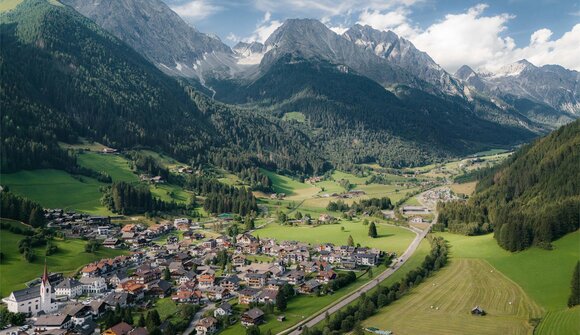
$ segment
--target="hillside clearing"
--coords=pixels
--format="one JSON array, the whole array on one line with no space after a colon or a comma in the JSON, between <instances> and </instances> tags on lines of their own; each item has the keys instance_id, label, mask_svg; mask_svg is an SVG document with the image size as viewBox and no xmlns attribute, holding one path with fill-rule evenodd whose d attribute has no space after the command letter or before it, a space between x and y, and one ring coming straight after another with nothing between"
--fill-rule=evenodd
<instances>
[{"instance_id":1,"label":"hillside clearing","mask_svg":"<svg viewBox=\"0 0 580 335\"><path fill-rule=\"evenodd\" d=\"M12 192L28 198L39 203L46 208L52 208L73 209L90 214L99 215L114 215L102 205L100 201L102 195L99 188L106 185L99 182L94 179L86 177L75 177L61 170L35 170L33 171L22 171L15 173L5 174L1 174L2 185L7 185Z\"/></svg>"}]
</instances>

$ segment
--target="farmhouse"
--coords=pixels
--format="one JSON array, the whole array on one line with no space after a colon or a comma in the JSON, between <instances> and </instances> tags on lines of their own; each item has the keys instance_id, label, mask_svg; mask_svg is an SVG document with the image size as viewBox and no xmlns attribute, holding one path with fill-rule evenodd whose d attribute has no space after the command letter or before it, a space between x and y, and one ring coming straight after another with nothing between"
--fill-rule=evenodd
<instances>
[{"instance_id":1,"label":"farmhouse","mask_svg":"<svg viewBox=\"0 0 580 335\"><path fill-rule=\"evenodd\" d=\"M204 335L213 334L217 329L218 320L213 317L207 317L198 321L195 328L198 335Z\"/></svg>"},{"instance_id":2,"label":"farmhouse","mask_svg":"<svg viewBox=\"0 0 580 335\"><path fill-rule=\"evenodd\" d=\"M261 309L257 308L253 308L248 311L242 314L241 319L241 324L248 327L249 326L258 325L262 323L264 318L264 313Z\"/></svg>"}]
</instances>

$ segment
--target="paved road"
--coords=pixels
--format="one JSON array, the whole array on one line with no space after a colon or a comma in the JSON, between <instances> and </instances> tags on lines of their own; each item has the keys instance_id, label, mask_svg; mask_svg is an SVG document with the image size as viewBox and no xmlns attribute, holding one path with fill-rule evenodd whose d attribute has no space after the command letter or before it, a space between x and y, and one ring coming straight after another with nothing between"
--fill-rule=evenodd
<instances>
[{"instance_id":1,"label":"paved road","mask_svg":"<svg viewBox=\"0 0 580 335\"><path fill-rule=\"evenodd\" d=\"M405 251L394 263L394 268L388 268L371 281L364 285L356 291L345 297L341 300L322 311L322 312L313 318L302 322L296 325L290 333L288 330L282 332L278 334L298 335L302 333L301 327L306 326L309 328L315 327L314 326L325 319L325 313L332 314L351 303L360 297L362 293L367 292L376 286L390 276L408 260L418 247L422 239L426 236L430 229L424 231L414 228L409 228L418 234ZM433 220L432 224L434 224L436 220Z\"/></svg>"}]
</instances>

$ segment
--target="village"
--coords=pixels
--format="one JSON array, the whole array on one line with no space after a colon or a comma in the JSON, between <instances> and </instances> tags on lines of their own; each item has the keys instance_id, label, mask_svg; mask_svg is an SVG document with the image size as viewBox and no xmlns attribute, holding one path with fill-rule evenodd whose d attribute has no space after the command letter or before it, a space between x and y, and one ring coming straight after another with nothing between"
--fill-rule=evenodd
<instances>
[{"instance_id":1,"label":"village","mask_svg":"<svg viewBox=\"0 0 580 335\"><path fill-rule=\"evenodd\" d=\"M284 320L282 300L286 301L296 295L329 295L355 280L394 254L362 246L325 244L314 245L293 241L279 241L259 237L246 233L208 237L201 228L200 223L181 218L150 225L135 223L120 225L111 222L111 218L95 217L54 209L45 213L51 227L59 230L68 237L84 236L101 240L104 248L128 250L127 254L87 264L69 278L60 273L51 273L46 265L40 278L29 283L27 288L13 292L2 300L11 313L22 313L27 316L26 325L1 331L7 334L90 334L127 335L148 334L148 329L122 322L105 329L100 328L102 317L109 311L127 308L144 312L150 310L159 299L169 299L177 304L190 304L198 306L205 312L204 317L192 320L193 332L201 335L212 334L237 323L247 327L265 323L266 315L277 309L276 323Z\"/></svg>"}]
</instances>

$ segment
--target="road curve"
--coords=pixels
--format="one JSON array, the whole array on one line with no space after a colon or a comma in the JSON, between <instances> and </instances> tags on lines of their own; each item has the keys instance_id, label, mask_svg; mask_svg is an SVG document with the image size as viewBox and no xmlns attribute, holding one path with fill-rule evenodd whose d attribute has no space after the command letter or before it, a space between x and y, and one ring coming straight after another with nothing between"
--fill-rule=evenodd
<instances>
[{"instance_id":1,"label":"road curve","mask_svg":"<svg viewBox=\"0 0 580 335\"><path fill-rule=\"evenodd\" d=\"M316 316L312 318L297 324L292 328L288 329L277 334L278 335L286 334L293 335L298 335L302 333L302 327L307 326L309 329L325 319L325 313L332 314L351 303L360 297L362 293L368 292L390 276L405 263L415 252L423 238L427 235L430 230L430 227L424 231L414 228L410 228L417 234L415 238L402 255L395 260L393 268L389 267L374 279L359 288L358 290L351 293L343 298L333 305L329 306L320 312ZM431 225L435 223L436 219L434 219Z\"/></svg>"}]
</instances>

